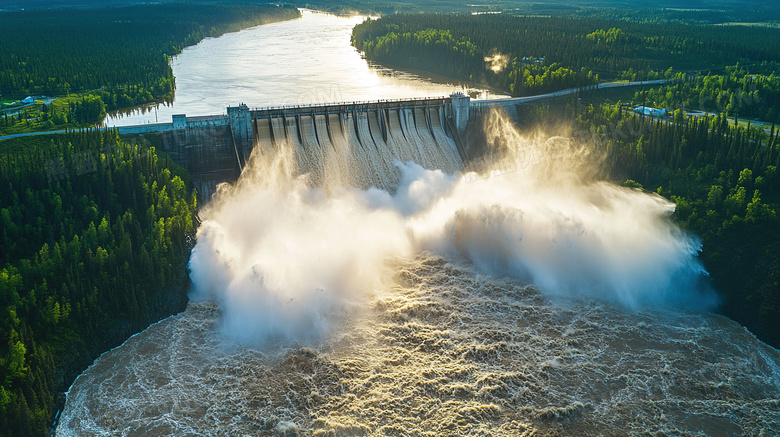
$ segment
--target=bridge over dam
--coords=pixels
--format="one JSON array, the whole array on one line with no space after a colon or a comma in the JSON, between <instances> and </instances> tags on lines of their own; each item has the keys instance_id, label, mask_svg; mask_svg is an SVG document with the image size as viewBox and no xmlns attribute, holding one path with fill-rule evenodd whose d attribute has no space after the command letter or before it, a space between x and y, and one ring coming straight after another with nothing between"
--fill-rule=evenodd
<instances>
[{"instance_id":1,"label":"bridge over dam","mask_svg":"<svg viewBox=\"0 0 780 437\"><path fill-rule=\"evenodd\" d=\"M365 189L372 185L382 188L391 188L394 182L386 175L393 174L395 161L413 161L427 168L435 168L453 172L462 169L478 145L470 144L466 132L481 111L490 106L507 107L507 102L473 102L463 93L455 93L447 97L347 103L289 107L251 109L244 104L227 108L227 115L189 117L185 115L173 115L171 123L152 124L116 127L120 134L155 134L160 136L159 146L176 162L187 169L202 200L208 200L219 183L235 181L248 162L252 151L258 147L275 151L283 144L295 149L300 172L311 174L314 183L323 182L326 162L335 160L366 172L349 183Z\"/></svg>"}]
</instances>

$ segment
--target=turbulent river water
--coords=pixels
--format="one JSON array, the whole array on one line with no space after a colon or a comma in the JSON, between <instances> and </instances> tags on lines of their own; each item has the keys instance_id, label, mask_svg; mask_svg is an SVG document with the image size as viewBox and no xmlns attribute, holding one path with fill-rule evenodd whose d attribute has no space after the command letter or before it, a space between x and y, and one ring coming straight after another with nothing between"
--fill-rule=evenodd
<instances>
[{"instance_id":1,"label":"turbulent river water","mask_svg":"<svg viewBox=\"0 0 780 437\"><path fill-rule=\"evenodd\" d=\"M699 241L676 228L668 218L674 205L659 197L609 184L598 177L598 155L563 136L519 134L500 113L484 118L495 161L474 172L466 172L453 144L432 124L430 137L416 131L423 113L390 114L388 142L383 149L355 141L355 128L368 120L312 120L329 124L332 144L304 146L295 137L263 136L237 184L222 187L201 212L203 220L190 264L193 288L188 309L147 329L98 359L70 388L57 430L57 436L458 435L555 436L645 435L728 436L773 436L780 430L780 354L732 321L706 311L717 302L697 258Z\"/></svg>"}]
</instances>

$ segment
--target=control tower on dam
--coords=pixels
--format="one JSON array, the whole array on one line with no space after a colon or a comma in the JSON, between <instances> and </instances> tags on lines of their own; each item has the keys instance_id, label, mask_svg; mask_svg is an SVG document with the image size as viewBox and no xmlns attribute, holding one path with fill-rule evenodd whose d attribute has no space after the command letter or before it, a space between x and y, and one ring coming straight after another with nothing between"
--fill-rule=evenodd
<instances>
[{"instance_id":1,"label":"control tower on dam","mask_svg":"<svg viewBox=\"0 0 780 437\"><path fill-rule=\"evenodd\" d=\"M456 92L448 97L347 103L289 107L251 109L245 105L227 108L227 115L198 117L175 115L171 123L118 127L120 134L159 134L162 148L173 160L187 169L202 199L207 200L215 190L217 183L236 181L256 146L270 151L285 146L295 150L299 171L311 174L313 183L323 179L327 160L346 151L365 162L366 172L377 176L361 179L355 186L370 185L390 189L395 182L383 176L393 172L395 161L414 161L424 167L452 172L460 170L469 158L463 135L469 120L469 97Z\"/></svg>"}]
</instances>

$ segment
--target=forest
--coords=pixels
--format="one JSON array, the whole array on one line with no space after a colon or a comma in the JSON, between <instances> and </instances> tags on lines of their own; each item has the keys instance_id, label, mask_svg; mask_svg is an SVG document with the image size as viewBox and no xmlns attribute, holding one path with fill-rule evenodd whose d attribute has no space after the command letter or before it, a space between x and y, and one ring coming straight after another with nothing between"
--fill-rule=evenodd
<instances>
[{"instance_id":1,"label":"forest","mask_svg":"<svg viewBox=\"0 0 780 437\"><path fill-rule=\"evenodd\" d=\"M583 92L540 107L518 105L519 119L530 129L552 122L574 126L581 140L590 143L604 155L604 170L608 179L665 196L677 204L674 220L703 241L701 257L722 300L720 311L747 327L761 339L777 347L780 343L780 243L780 190L779 118L780 72L780 30L760 27L724 27L642 23L601 18L529 17L420 14L390 16L360 24L353 30L353 44L373 61L403 68L413 68L499 88L519 97L596 83L599 79L636 80L661 78L674 79L666 85L636 91L630 103L670 109L675 117L656 119L636 115L626 103L583 105L578 98Z\"/></svg>"},{"instance_id":2,"label":"forest","mask_svg":"<svg viewBox=\"0 0 780 437\"><path fill-rule=\"evenodd\" d=\"M624 186L662 195L677 204L672 220L702 241L701 259L710 276L710 285L721 299L718 311L745 326L760 339L775 347L780 346L780 253L780 173L780 130L773 126L767 136L762 129L730 126L725 116L680 117L665 119L640 116L621 104L581 104L575 94L541 105L517 106L521 130L551 132L571 128L571 139L591 146L604 178Z\"/></svg>"},{"instance_id":3,"label":"forest","mask_svg":"<svg viewBox=\"0 0 780 437\"><path fill-rule=\"evenodd\" d=\"M133 333L169 314L172 307L182 310L186 302L187 273L186 264L194 240L196 201L187 173L153 148L122 141L115 132L90 130L41 138L33 147L30 139L4 141L0 153L0 337L0 436L45 436L61 400L61 395L77 375L102 352L120 344Z\"/></svg>"},{"instance_id":4,"label":"forest","mask_svg":"<svg viewBox=\"0 0 780 437\"><path fill-rule=\"evenodd\" d=\"M760 0L743 0L739 2L702 0L663 0L651 3L638 0L568 0L564 2L553 1L543 2L536 0L491 0L476 2L464 0L434 0L424 1L402 0L308 0L298 5L312 9L325 10L338 13L347 13L357 11L368 14L390 15L396 13L416 13L425 12L448 13L478 13L487 11L512 15L528 15L585 18L604 18L656 23L697 24L768 23L780 21L780 5Z\"/></svg>"},{"instance_id":5,"label":"forest","mask_svg":"<svg viewBox=\"0 0 780 437\"><path fill-rule=\"evenodd\" d=\"M711 73L681 76L681 80L671 84L636 92L633 98L633 103L662 108L668 108L719 113L729 116L752 120L759 120L771 123L780 123L780 75L780 64L773 62L764 62L747 68L739 65L727 66L721 74Z\"/></svg>"},{"instance_id":6,"label":"forest","mask_svg":"<svg viewBox=\"0 0 780 437\"><path fill-rule=\"evenodd\" d=\"M701 257L712 279L712 284L723 299L720 309L724 314L741 323L763 340L776 347L780 345L780 261L780 221L777 216L780 209L780 150L777 130L773 126L767 142L760 129L732 128L726 122L725 117L684 118L675 122L648 119L623 111L620 106L586 106L577 116L577 126L592 137L607 156L606 168L614 181L628 181L629 186L643 187L670 199L676 203L675 221L702 239L703 247Z\"/></svg>"},{"instance_id":7,"label":"forest","mask_svg":"<svg viewBox=\"0 0 780 437\"><path fill-rule=\"evenodd\" d=\"M423 70L504 90L515 96L533 95L567 87L588 85L601 80L625 79L638 80L668 77L671 69L675 71L720 71L726 65L780 62L780 33L776 29L753 27L663 25L597 18L527 17L501 15L399 14L368 21L355 27L351 41L370 60L402 68Z\"/></svg>"},{"instance_id":8,"label":"forest","mask_svg":"<svg viewBox=\"0 0 780 437\"><path fill-rule=\"evenodd\" d=\"M30 95L64 96L74 92L99 96L108 111L172 98L176 86L169 62L171 56L207 37L212 37L255 25L300 17L299 11L293 7L239 2L190 4L176 3L148 4L111 8L73 8L13 11L0 12L3 30L0 34L0 94L5 100L20 99ZM90 122L103 120L90 116Z\"/></svg>"},{"instance_id":9,"label":"forest","mask_svg":"<svg viewBox=\"0 0 780 437\"><path fill-rule=\"evenodd\" d=\"M779 105L780 38L776 28L686 26L678 11L633 12L590 9L586 16L564 7L552 16L468 15L392 15L356 26L351 41L370 59L387 65L430 72L482 84L522 96L596 84L599 80L675 78L676 82L636 93L632 102L681 110L673 120L638 117L621 104L580 105L575 96L559 106L517 108L526 124L561 118L604 154L607 177L627 186L661 194L677 203L674 221L703 240L702 259L723 302L720 310L777 348L780 344L780 174ZM186 263L193 243L197 204L187 173L156 149L119 138L114 131L83 130L62 135L3 141L0 153L0 436L47 436L63 391L94 358L144 327L186 304ZM175 89L169 58L196 41L251 25L298 17L295 7L222 2L190 4L167 2L102 9L68 9L0 12L4 29L0 36L0 95L7 100L33 95L74 96L63 105L44 109L40 116L53 125L95 123L108 111L171 98ZM729 125L729 117L770 122L770 126ZM696 15L705 23L727 18L709 11ZM394 12L400 2L371 3L378 10ZM686 118L681 109L694 109L716 113ZM364 8L364 0L334 4ZM14 118L2 117L0 126L12 126ZM491 2L500 9L511 2Z\"/></svg>"},{"instance_id":10,"label":"forest","mask_svg":"<svg viewBox=\"0 0 780 437\"><path fill-rule=\"evenodd\" d=\"M114 131L75 130L63 135L4 140L0 147L0 436L46 436L62 400L62 394L83 369L103 352L122 343L129 336L186 305L188 281L186 265L194 241L196 198L186 172L154 148L121 140ZM33 95L65 96L48 105L36 105L0 119L0 127L23 126L30 110L44 126L87 125L101 121L107 111L171 98L175 88L169 57L204 38L251 26L301 16L295 7L236 2L187 4L178 2L109 8L71 8L28 11L0 11L4 30L0 35L0 95L6 100Z\"/></svg>"}]
</instances>

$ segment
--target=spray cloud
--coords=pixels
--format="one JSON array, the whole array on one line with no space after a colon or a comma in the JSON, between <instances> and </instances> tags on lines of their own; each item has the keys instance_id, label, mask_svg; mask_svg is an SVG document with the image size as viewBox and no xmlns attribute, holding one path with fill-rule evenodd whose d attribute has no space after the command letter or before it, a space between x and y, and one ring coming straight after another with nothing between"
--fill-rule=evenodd
<instances>
[{"instance_id":1,"label":"spray cloud","mask_svg":"<svg viewBox=\"0 0 780 437\"><path fill-rule=\"evenodd\" d=\"M487 65L487 68L497 74L504 70L507 66L510 58L506 55L497 52L489 56L484 57L484 60Z\"/></svg>"},{"instance_id":2,"label":"spray cloud","mask_svg":"<svg viewBox=\"0 0 780 437\"><path fill-rule=\"evenodd\" d=\"M190 263L194 298L216 298L223 310L223 329L232 338L258 345L273 339L312 341L323 335L344 315L359 307L367 295L387 288L393 276L392 260L428 250L455 259L466 259L488 274L511 276L533 283L549 295L596 298L633 309L648 305L677 305L705 309L715 304L714 298L701 290L699 282L706 274L696 257L701 244L681 231L668 219L675 206L659 196L600 182L592 170L594 158L588 149L565 138L527 138L518 134L504 117L489 116L488 139L499 159L478 177L473 174L449 174L410 163L395 163L402 174L395 193L377 189L360 190L348 187L313 188L306 175L296 175L294 150L282 147L271 153L256 149L250 165L235 186L223 187L202 213L204 219ZM324 170L329 180L351 180L347 175L334 173L348 171L349 166L335 165Z\"/></svg>"}]
</instances>

